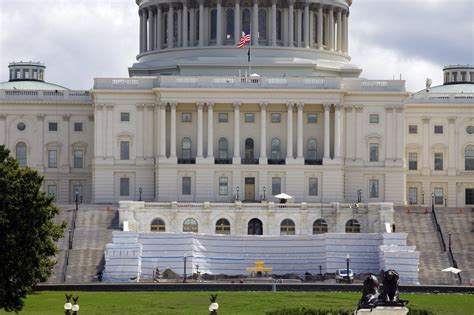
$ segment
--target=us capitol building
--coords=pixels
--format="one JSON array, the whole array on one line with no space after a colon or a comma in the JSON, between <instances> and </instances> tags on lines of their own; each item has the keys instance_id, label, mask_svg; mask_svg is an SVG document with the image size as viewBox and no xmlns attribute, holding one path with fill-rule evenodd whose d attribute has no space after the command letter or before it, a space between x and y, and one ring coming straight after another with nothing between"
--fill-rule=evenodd
<instances>
[{"instance_id":1,"label":"us capitol building","mask_svg":"<svg viewBox=\"0 0 474 315\"><path fill-rule=\"evenodd\" d=\"M315 231L347 232L347 227L365 232L382 231L384 222L390 222L391 206L416 205L463 208L474 204L474 67L465 64L444 67L444 85L432 87L428 81L425 89L416 93L406 92L404 80L368 80L360 77L361 70L350 61L348 36L351 0L282 1L278 0L195 1L137 0L140 32L138 61L129 68L130 78L96 78L90 91L76 91L46 82L45 65L35 62L14 62L9 65L10 81L0 84L0 144L5 144L22 165L36 168L44 177L44 191L53 196L58 204L73 203L76 191L84 203L121 203L121 220L128 220L131 229L165 231L186 230L213 233L215 224L217 233L247 234L247 221L256 218L253 234L311 234ZM294 197L288 204L280 205L274 195L285 193ZM241 49L236 47L243 33L251 35L251 42ZM324 212L341 208L341 216L324 218ZM354 217L353 204L358 201L367 206Z\"/></svg>"}]
</instances>

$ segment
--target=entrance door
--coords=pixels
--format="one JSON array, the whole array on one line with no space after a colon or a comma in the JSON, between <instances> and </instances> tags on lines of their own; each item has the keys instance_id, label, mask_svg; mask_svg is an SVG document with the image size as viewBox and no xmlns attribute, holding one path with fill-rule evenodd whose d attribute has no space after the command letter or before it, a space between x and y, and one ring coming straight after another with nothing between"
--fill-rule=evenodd
<instances>
[{"instance_id":1,"label":"entrance door","mask_svg":"<svg viewBox=\"0 0 474 315\"><path fill-rule=\"evenodd\" d=\"M263 225L261 221L259 219L255 218L251 220L250 220L248 224L248 235L263 235Z\"/></svg>"},{"instance_id":2,"label":"entrance door","mask_svg":"<svg viewBox=\"0 0 474 315\"><path fill-rule=\"evenodd\" d=\"M255 199L255 178L253 177L246 177L245 180L245 201L254 201Z\"/></svg>"}]
</instances>

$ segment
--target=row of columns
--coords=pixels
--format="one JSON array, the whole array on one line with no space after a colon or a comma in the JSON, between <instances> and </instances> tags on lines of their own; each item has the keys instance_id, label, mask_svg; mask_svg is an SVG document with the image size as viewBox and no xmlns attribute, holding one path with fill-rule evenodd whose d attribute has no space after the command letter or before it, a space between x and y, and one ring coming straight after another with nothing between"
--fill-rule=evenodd
<instances>
[{"instance_id":1,"label":"row of columns","mask_svg":"<svg viewBox=\"0 0 474 315\"><path fill-rule=\"evenodd\" d=\"M335 110L334 142L334 156L336 159L341 158L342 134L342 116L341 111L343 107L341 104L332 105L330 104L324 104L324 124L325 128L324 143L324 159L330 159L330 111L333 105ZM303 115L304 103L287 103L287 159L294 159L293 144L293 108L297 108L297 140L296 159L304 159L303 146L303 126L304 122ZM161 158L166 158L166 108L169 103L171 112L170 117L170 158L176 158L176 109L177 105L175 102L167 103L162 101L159 105L160 136L158 153ZM204 107L207 107L208 113L207 117L208 121L207 144L207 158L213 158L214 151L213 147L214 137L213 126L214 122L213 115L214 102L199 102L196 104L197 110L197 151L196 158L203 158L203 113ZM267 144L266 126L267 122L266 115L268 104L267 102L260 102L260 140L261 144ZM240 139L240 112L241 102L233 102L234 114L234 139ZM239 164L241 159L240 148L240 141L234 141L233 156L234 164ZM260 158L267 159L266 145L260 145Z\"/></svg>"},{"instance_id":2,"label":"row of columns","mask_svg":"<svg viewBox=\"0 0 474 315\"><path fill-rule=\"evenodd\" d=\"M199 35L198 46L208 46L210 30L205 34L210 18L210 7L205 7L204 2L200 0L198 8L188 8L187 2L183 1L182 6L178 6L178 2L165 5L148 6L139 11L140 21L140 53L168 48L194 46L195 40L195 28L199 29ZM304 3L303 10L294 8L294 1L289 1L288 8L282 8L282 20L281 31L288 30L287 34L281 34L285 46L294 47L296 41L296 46L308 48L312 47L312 38L316 36L317 49L325 49L342 53L348 53L348 10L336 7L320 5L316 8L311 8L309 2ZM224 10L221 4L221 0L216 0L216 45L221 47L225 36L224 31L223 14ZM270 14L270 30L268 40L268 46L277 46L277 0L272 0ZM253 46L259 46L259 21L259 8L258 1L254 0L252 11L252 23L251 34ZM242 28L241 23L241 10L239 1L235 1L234 8L234 41L230 45L236 45L240 40ZM168 13L167 24L167 36L168 40L166 46L163 25L165 9ZM315 22L313 16L317 11L317 34L311 36ZM174 13L176 9L177 15L177 35L175 39L174 32L175 18ZM195 20L196 9L199 9L199 22ZM324 35L327 39L327 44L323 44ZM301 34L303 35L303 42L300 44ZM301 15L303 15L303 27L301 21ZM296 15L296 33L294 28ZM326 17L326 24L323 20L322 16ZM189 26L187 17L190 13ZM295 32L298 40L294 38Z\"/></svg>"}]
</instances>

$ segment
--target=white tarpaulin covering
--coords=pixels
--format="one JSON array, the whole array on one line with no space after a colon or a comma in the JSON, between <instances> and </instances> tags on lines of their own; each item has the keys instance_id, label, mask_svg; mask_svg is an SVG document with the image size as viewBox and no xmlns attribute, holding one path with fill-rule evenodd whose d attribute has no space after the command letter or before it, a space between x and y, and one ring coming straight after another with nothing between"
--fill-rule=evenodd
<instances>
[{"instance_id":1,"label":"white tarpaulin covering","mask_svg":"<svg viewBox=\"0 0 474 315\"><path fill-rule=\"evenodd\" d=\"M319 274L320 265L323 273L333 273L340 268L346 268L346 256L350 254L350 267L355 273L368 272L377 273L382 269L393 268L399 272L402 283L418 283L418 271L419 253L414 251L414 247L406 247L406 233L379 234L375 233L348 234L342 233L330 233L315 235L275 236L248 236L214 235L187 233L160 233L114 232L113 243L108 245L105 255L106 263L103 281L129 281L132 273L141 278L151 278L157 267L160 271L170 269L179 274L183 274L184 255L187 259L187 273L195 272L198 264L200 273L236 275L246 275L245 268L254 266L256 261L263 261L266 267L273 268L272 274L297 274L302 275L307 272Z\"/></svg>"}]
</instances>

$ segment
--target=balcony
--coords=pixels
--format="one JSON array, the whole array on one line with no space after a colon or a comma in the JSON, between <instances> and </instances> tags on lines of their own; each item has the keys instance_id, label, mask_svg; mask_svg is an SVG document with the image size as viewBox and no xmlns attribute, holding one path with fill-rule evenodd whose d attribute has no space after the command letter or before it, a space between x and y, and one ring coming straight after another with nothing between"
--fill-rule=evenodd
<instances>
[{"instance_id":1,"label":"balcony","mask_svg":"<svg viewBox=\"0 0 474 315\"><path fill-rule=\"evenodd\" d=\"M232 158L215 158L215 164L232 164Z\"/></svg>"},{"instance_id":2,"label":"balcony","mask_svg":"<svg viewBox=\"0 0 474 315\"><path fill-rule=\"evenodd\" d=\"M268 164L271 165L284 165L286 164L286 160L284 159L268 159Z\"/></svg>"},{"instance_id":3,"label":"balcony","mask_svg":"<svg viewBox=\"0 0 474 315\"><path fill-rule=\"evenodd\" d=\"M323 161L319 159L305 159L305 165L322 165L323 163Z\"/></svg>"},{"instance_id":4,"label":"balcony","mask_svg":"<svg viewBox=\"0 0 474 315\"><path fill-rule=\"evenodd\" d=\"M245 158L241 159L241 164L259 164L259 160L254 158Z\"/></svg>"},{"instance_id":5,"label":"balcony","mask_svg":"<svg viewBox=\"0 0 474 315\"><path fill-rule=\"evenodd\" d=\"M196 159L194 158L178 158L178 164L196 164Z\"/></svg>"}]
</instances>

